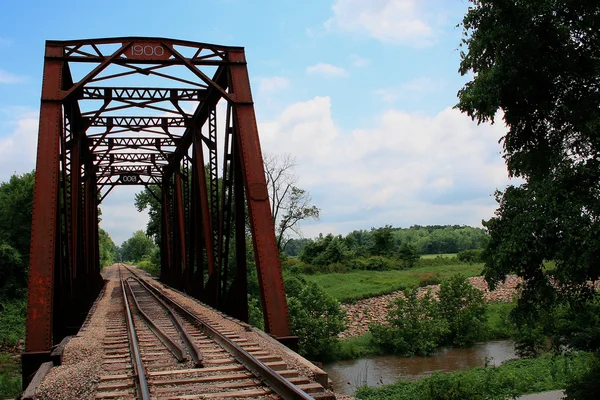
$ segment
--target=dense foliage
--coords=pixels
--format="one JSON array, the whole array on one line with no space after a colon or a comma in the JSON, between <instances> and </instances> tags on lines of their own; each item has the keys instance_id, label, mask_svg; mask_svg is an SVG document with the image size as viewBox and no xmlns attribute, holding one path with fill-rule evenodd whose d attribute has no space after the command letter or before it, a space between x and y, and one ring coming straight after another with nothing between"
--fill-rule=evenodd
<instances>
[{"instance_id":1,"label":"dense foliage","mask_svg":"<svg viewBox=\"0 0 600 400\"><path fill-rule=\"evenodd\" d=\"M21 175L13 175L8 182L0 183L0 299L12 299L23 295L27 284L27 271L29 260L29 244L31 233L31 224L33 200L34 172Z\"/></svg>"},{"instance_id":2,"label":"dense foliage","mask_svg":"<svg viewBox=\"0 0 600 400\"><path fill-rule=\"evenodd\" d=\"M460 74L472 74L473 79L460 90L458 108L479 122L492 121L498 116L502 117L508 131L502 139L504 154L510 176L521 178L524 182L496 194L499 207L493 218L484 223L490 235L489 244L484 254L486 278L493 284L503 279L506 274L514 273L526 280L515 318L522 334L521 349L534 353L548 334L562 338L562 343L574 347L599 347L600 341L596 318L582 319L580 315L592 315L587 310L596 308L596 293L587 282L600 278L600 78L600 3L595 1L549 0L485 1L471 0L473 4L463 19L464 37ZM573 320L555 327L556 315ZM544 266L544 260L553 260L556 268L548 272ZM595 391L575 398L591 398L600 394Z\"/></svg>"},{"instance_id":3,"label":"dense foliage","mask_svg":"<svg viewBox=\"0 0 600 400\"><path fill-rule=\"evenodd\" d=\"M138 230L128 239L121 245L121 256L124 261L138 262L145 258L149 258L154 252L156 247L152 239L148 236L142 230Z\"/></svg>"},{"instance_id":4,"label":"dense foliage","mask_svg":"<svg viewBox=\"0 0 600 400\"><path fill-rule=\"evenodd\" d=\"M284 274L284 282L285 286L292 332L299 337L298 352L311 360L321 360L332 359L339 348L338 334L345 329L345 313L341 308L338 301L326 293L315 283L306 281L300 277ZM263 329L263 316L260 304L258 283L255 269L251 267L248 271L249 295L249 322L259 328Z\"/></svg>"},{"instance_id":5,"label":"dense foliage","mask_svg":"<svg viewBox=\"0 0 600 400\"><path fill-rule=\"evenodd\" d=\"M429 292L421 297L417 297L417 289L405 289L404 297L400 297L390 305L392 309L388 314L387 321L390 325L371 325L370 329L375 343L390 352L407 356L420 355L428 355L432 353L440 346L442 339L449 331L448 322L441 317L439 305Z\"/></svg>"},{"instance_id":6,"label":"dense foliage","mask_svg":"<svg viewBox=\"0 0 600 400\"><path fill-rule=\"evenodd\" d=\"M390 400L394 399L413 400L503 400L516 397L524 394L561 389L569 382L586 374L593 368L592 359L588 353L573 353L568 355L558 356L544 356L536 359L514 360L508 361L498 367L477 368L449 373L435 373L431 376L414 382L400 381L394 384L379 388L363 387L358 390L355 396L364 400Z\"/></svg>"},{"instance_id":7,"label":"dense foliage","mask_svg":"<svg viewBox=\"0 0 600 400\"><path fill-rule=\"evenodd\" d=\"M481 291L473 287L463 275L456 275L442 282L438 295L439 301L434 299L429 291L419 297L415 288L403 290L404 296L397 299L391 304L387 319L388 325L371 325L370 329L376 344L393 353L410 356L431 354L435 349L443 345L467 346L486 338L486 305Z\"/></svg>"},{"instance_id":8,"label":"dense foliage","mask_svg":"<svg viewBox=\"0 0 600 400\"><path fill-rule=\"evenodd\" d=\"M510 187L496 195L499 207L494 217L484 224L490 235L489 245L483 256L486 262L485 275L492 284L502 280L506 274L514 273L525 279L525 290L519 303L517 321L528 338L521 344L533 351L548 331L554 307L576 309L593 300L594 292L586 282L600 278L600 135L600 3L568 0L523 0L508 2L502 0L475 1L463 20L464 33L461 74L473 74L473 79L460 90L458 108L480 122L493 120L501 114L508 130L502 141L509 174L524 179L524 184ZM599 332L589 325L594 319L582 320L576 330L580 332ZM544 260L554 260L556 268L548 272L544 266ZM576 334L572 334L570 345L579 346Z\"/></svg>"},{"instance_id":9,"label":"dense foliage","mask_svg":"<svg viewBox=\"0 0 600 400\"><path fill-rule=\"evenodd\" d=\"M394 228L389 225L379 228L373 228L369 231L363 230L354 231L344 236L324 235L320 235L315 239L293 239L289 241L284 250L284 254L292 256L297 255L302 262L321 268L339 264L352 268L351 261L358 259L366 259L374 257L382 257L392 260L401 261L404 267L412 267L419 254L439 254L456 253L466 250L483 248L486 238L485 232L481 229L465 226L415 226L408 228ZM375 267L365 269L379 269Z\"/></svg>"},{"instance_id":10,"label":"dense foliage","mask_svg":"<svg viewBox=\"0 0 600 400\"><path fill-rule=\"evenodd\" d=\"M300 337L298 352L312 360L320 360L331 356L335 350L338 343L337 335L345 329L345 314L340 307L340 303L326 293L316 284L302 280L297 277L286 277L285 284L292 332Z\"/></svg>"},{"instance_id":11,"label":"dense foliage","mask_svg":"<svg viewBox=\"0 0 600 400\"><path fill-rule=\"evenodd\" d=\"M101 267L107 266L113 264L116 258L117 252L117 248L109 234L101 228L99 228L99 241L100 259L100 263Z\"/></svg>"}]
</instances>

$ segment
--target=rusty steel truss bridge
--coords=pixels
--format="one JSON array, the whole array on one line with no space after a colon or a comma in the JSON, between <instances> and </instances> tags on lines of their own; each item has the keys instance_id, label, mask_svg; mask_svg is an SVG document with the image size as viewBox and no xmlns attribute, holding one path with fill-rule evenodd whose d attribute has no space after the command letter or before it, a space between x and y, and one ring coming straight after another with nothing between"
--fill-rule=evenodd
<instances>
[{"instance_id":1,"label":"rusty steel truss bridge","mask_svg":"<svg viewBox=\"0 0 600 400\"><path fill-rule=\"evenodd\" d=\"M134 185L147 188L160 205L161 281L243 321L248 319L247 286L248 252L257 270L266 331L282 342L293 342L268 195L244 48L160 38L126 37L46 42L45 50L34 195L28 291L26 349L22 357L25 380L43 363L53 358L53 346L67 336L76 333L103 285L99 264L98 207L117 185ZM251 253L247 247L247 236L251 238Z\"/></svg>"}]
</instances>

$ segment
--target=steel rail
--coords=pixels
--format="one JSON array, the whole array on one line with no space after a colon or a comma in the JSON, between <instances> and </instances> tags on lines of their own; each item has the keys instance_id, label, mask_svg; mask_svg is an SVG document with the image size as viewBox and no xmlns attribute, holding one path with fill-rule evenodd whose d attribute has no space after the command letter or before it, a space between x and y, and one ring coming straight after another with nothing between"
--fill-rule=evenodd
<instances>
[{"instance_id":1,"label":"steel rail","mask_svg":"<svg viewBox=\"0 0 600 400\"><path fill-rule=\"evenodd\" d=\"M277 394L285 400L314 400L314 398L284 378L268 366L257 359L231 340L214 328L207 322L198 317L186 309L174 300L165 295L162 291L158 289L144 280L140 279L141 283L160 297L169 304L186 318L197 324L201 330L225 349L238 361L243 365L258 378L266 384ZM137 276L133 271L126 267L131 273Z\"/></svg>"},{"instance_id":2,"label":"steel rail","mask_svg":"<svg viewBox=\"0 0 600 400\"><path fill-rule=\"evenodd\" d=\"M126 278L125 283L127 289L128 289L134 303L138 311L143 318L146 322L149 327L155 334L165 345L171 352L180 363L186 360L184 351L181 346L174 342L168 334L158 326L156 324L152 318L142 309L138 302L137 297L134 293L130 285L128 280Z\"/></svg>"},{"instance_id":3,"label":"steel rail","mask_svg":"<svg viewBox=\"0 0 600 400\"><path fill-rule=\"evenodd\" d=\"M142 287L149 294L165 309L188 350L193 360L196 367L203 367L203 356L198 346L195 345L190 335L173 309L158 296L153 292L147 288L141 280L136 276L134 276L130 279L135 279Z\"/></svg>"},{"instance_id":4,"label":"steel rail","mask_svg":"<svg viewBox=\"0 0 600 400\"><path fill-rule=\"evenodd\" d=\"M141 400L150 400L150 394L147 380L146 379L144 367L143 365L136 333L131 312L130 305L128 301L124 283L122 276L120 276L120 280L124 303L127 319L127 323L131 355L135 362L132 363L134 367L138 390L138 398ZM121 271L119 271L120 275L121 275Z\"/></svg>"}]
</instances>

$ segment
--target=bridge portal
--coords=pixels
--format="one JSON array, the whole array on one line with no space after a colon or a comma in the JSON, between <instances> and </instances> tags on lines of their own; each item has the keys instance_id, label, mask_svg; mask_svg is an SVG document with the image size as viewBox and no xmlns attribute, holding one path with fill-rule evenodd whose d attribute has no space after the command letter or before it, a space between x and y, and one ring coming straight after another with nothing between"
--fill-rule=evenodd
<instances>
[{"instance_id":1,"label":"bridge portal","mask_svg":"<svg viewBox=\"0 0 600 400\"><path fill-rule=\"evenodd\" d=\"M103 284L100 274L98 238L98 206L117 185L137 185L148 189L161 207L161 280L244 322L248 317L246 273L249 253L257 271L265 322L265 331L282 341L292 340L285 296L245 56L243 48L161 38L126 37L46 42L44 64L33 209L27 318L26 350L22 357L25 379L43 362L52 358L52 348L66 336L76 333ZM247 219L251 238L247 245Z\"/></svg>"}]
</instances>

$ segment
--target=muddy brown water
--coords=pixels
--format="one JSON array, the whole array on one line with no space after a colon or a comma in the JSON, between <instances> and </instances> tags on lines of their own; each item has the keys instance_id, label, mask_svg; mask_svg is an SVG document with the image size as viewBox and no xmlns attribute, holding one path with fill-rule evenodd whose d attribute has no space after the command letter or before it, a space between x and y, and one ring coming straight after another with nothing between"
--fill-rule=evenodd
<instances>
[{"instance_id":1,"label":"muddy brown water","mask_svg":"<svg viewBox=\"0 0 600 400\"><path fill-rule=\"evenodd\" d=\"M499 365L507 360L517 358L514 349L514 343L510 341L494 341L477 344L467 349L449 348L440 350L430 357L418 357L378 356L324 364L323 368L328 374L333 383L335 392L351 396L361 385L378 386L394 383L399 379L408 380L417 380L437 372L447 372L488 365Z\"/></svg>"}]
</instances>

